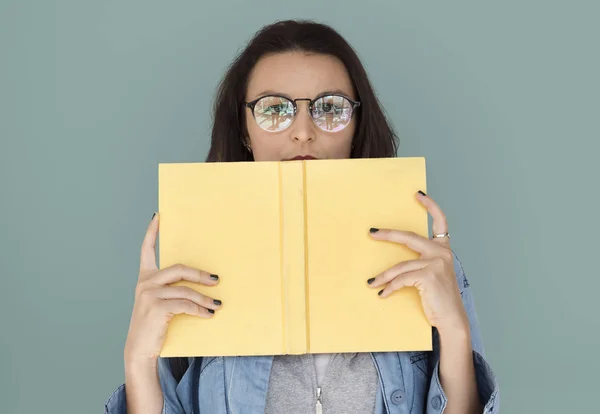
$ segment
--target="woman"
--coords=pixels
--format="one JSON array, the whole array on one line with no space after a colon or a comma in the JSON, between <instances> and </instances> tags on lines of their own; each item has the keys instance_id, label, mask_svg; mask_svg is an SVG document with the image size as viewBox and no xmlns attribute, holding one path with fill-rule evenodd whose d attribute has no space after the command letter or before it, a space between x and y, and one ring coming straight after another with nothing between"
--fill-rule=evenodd
<instances>
[{"instance_id":1,"label":"woman","mask_svg":"<svg viewBox=\"0 0 600 414\"><path fill-rule=\"evenodd\" d=\"M112 395L106 405L106 413L319 413L492 413L499 413L499 393L493 374L485 360L472 294L460 263L450 248L447 222L443 212L431 198L422 193L415 195L433 217L433 238L429 239L397 229L371 229L371 238L405 244L421 253L421 259L402 263L365 282L377 290L382 300L404 286L415 286L419 290L426 316L434 328L434 348L433 352L367 353L324 355L190 358L158 358L168 324L173 315L184 313L208 319L223 306L218 298L205 297L191 289L170 287L170 283L183 279L213 287L219 282L217 275L184 266L174 266L158 271L154 248L159 226L158 217L153 216L142 246L140 272L132 318L124 353L126 380ZM214 109L214 123L208 162L260 161L287 160L297 157L334 159L343 158L392 157L396 155L396 138L381 108L362 65L350 45L330 27L308 21L284 21L263 28L231 65L219 88Z\"/></svg>"}]
</instances>

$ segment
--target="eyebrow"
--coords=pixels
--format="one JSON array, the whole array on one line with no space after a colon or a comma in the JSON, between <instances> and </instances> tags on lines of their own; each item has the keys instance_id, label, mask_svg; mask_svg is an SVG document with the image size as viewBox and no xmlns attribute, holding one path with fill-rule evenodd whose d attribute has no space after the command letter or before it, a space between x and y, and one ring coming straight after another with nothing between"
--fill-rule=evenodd
<instances>
[{"instance_id":1,"label":"eyebrow","mask_svg":"<svg viewBox=\"0 0 600 414\"><path fill-rule=\"evenodd\" d=\"M291 100L294 100L287 94L283 93L272 90L264 90L255 96L255 99L265 96L270 95L277 95L282 96ZM327 90L320 93L315 96L322 96L327 95L338 94L346 96L350 96L349 94L344 91L340 89L336 89L332 90Z\"/></svg>"}]
</instances>

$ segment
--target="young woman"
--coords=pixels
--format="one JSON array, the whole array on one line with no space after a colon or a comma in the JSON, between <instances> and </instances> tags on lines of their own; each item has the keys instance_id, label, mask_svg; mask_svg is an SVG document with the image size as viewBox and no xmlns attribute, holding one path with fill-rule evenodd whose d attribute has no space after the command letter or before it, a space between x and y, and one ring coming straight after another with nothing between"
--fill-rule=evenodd
<instances>
[{"instance_id":1,"label":"young woman","mask_svg":"<svg viewBox=\"0 0 600 414\"><path fill-rule=\"evenodd\" d=\"M383 300L394 291L406 286L418 287L427 318L434 327L434 350L430 352L404 352L285 356L185 358L158 358L168 323L173 315L184 313L208 319L223 306L218 298L209 298L187 288L168 286L182 279L214 287L220 280L203 270L179 265L160 270L156 267L155 242L159 229L159 218L154 214L142 244L140 270L135 302L124 353L126 381L115 391L106 404L106 412L111 414L156 413L326 413L330 414L369 413L441 413L458 414L499 412L499 392L493 373L486 361L471 290L460 263L450 247L447 221L440 207L427 195L419 192L416 196L433 217L433 235L431 239L397 229L371 229L371 237L406 245L421 254L420 259L401 263L366 282ZM332 27L308 21L282 21L261 29L231 65L220 86L214 105L214 124L207 162L280 161L299 157L322 159L392 157L396 155L397 141L371 86L364 68L350 45ZM393 330L394 320L381 321Z\"/></svg>"}]
</instances>

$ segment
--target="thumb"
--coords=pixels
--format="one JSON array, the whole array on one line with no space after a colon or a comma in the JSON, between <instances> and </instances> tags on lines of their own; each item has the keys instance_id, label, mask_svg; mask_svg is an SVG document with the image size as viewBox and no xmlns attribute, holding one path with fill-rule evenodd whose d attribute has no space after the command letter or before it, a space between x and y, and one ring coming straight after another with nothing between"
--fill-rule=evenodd
<instances>
[{"instance_id":1,"label":"thumb","mask_svg":"<svg viewBox=\"0 0 600 414\"><path fill-rule=\"evenodd\" d=\"M154 213L154 214L146 232L141 248L140 265L140 271L157 270L156 259L156 254L155 249L157 236L159 228L159 220L158 213Z\"/></svg>"}]
</instances>

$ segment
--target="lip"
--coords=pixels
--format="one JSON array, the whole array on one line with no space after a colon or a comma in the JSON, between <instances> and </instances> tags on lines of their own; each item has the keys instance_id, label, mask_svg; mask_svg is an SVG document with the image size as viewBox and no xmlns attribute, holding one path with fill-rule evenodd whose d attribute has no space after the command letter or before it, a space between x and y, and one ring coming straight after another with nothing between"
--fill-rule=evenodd
<instances>
[{"instance_id":1,"label":"lip","mask_svg":"<svg viewBox=\"0 0 600 414\"><path fill-rule=\"evenodd\" d=\"M313 160L317 159L316 157L309 155L299 155L293 158L283 160L285 161L300 160Z\"/></svg>"}]
</instances>

